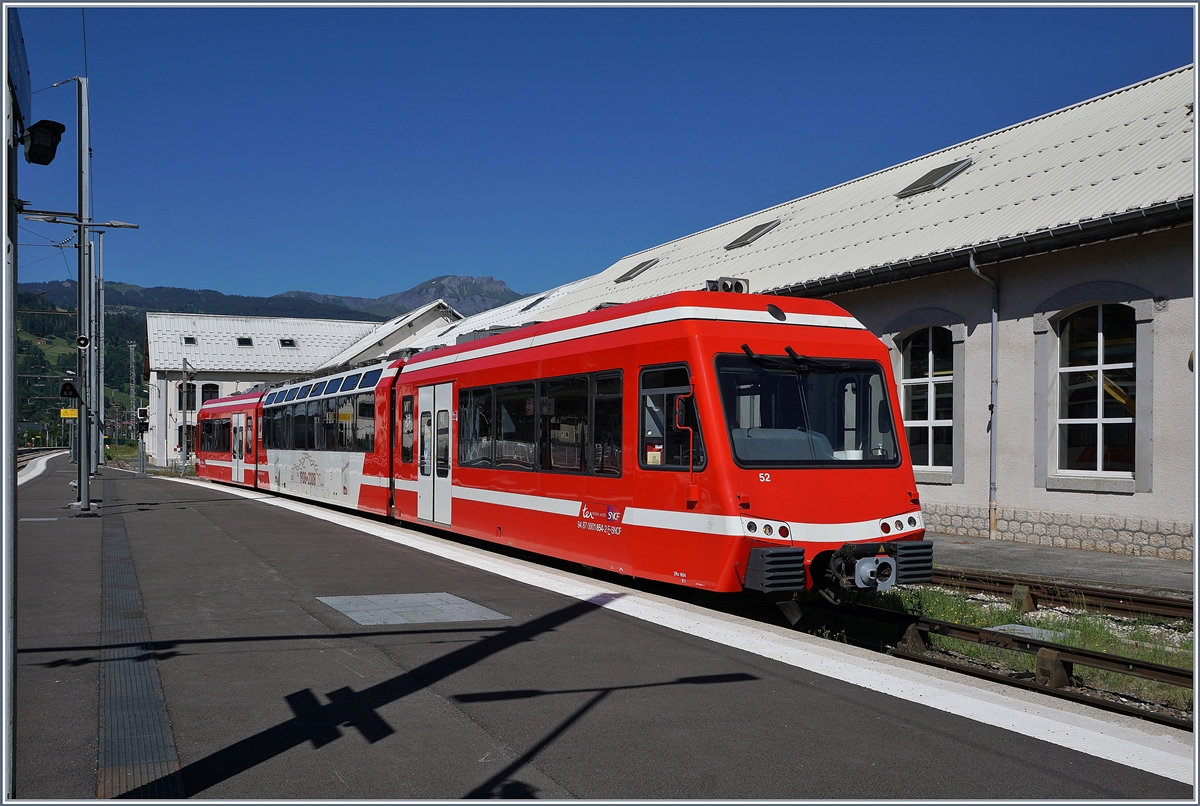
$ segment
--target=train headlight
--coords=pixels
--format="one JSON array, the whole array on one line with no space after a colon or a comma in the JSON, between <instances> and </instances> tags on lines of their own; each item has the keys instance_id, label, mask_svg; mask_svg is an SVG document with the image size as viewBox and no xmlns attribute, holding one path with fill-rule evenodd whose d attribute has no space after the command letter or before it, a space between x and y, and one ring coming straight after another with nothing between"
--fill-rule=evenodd
<instances>
[{"instance_id":1,"label":"train headlight","mask_svg":"<svg viewBox=\"0 0 1200 806\"><path fill-rule=\"evenodd\" d=\"M899 519L897 519L894 524L897 531L902 531L904 527L903 522Z\"/></svg>"},{"instance_id":2,"label":"train headlight","mask_svg":"<svg viewBox=\"0 0 1200 806\"><path fill-rule=\"evenodd\" d=\"M763 527L763 534L768 536L772 535L774 530L770 524L765 524Z\"/></svg>"},{"instance_id":3,"label":"train headlight","mask_svg":"<svg viewBox=\"0 0 1200 806\"><path fill-rule=\"evenodd\" d=\"M914 516L909 516L907 520L910 527L917 527L917 522Z\"/></svg>"},{"instance_id":4,"label":"train headlight","mask_svg":"<svg viewBox=\"0 0 1200 806\"><path fill-rule=\"evenodd\" d=\"M757 526L753 521L749 521L746 527L748 532L753 533L757 532Z\"/></svg>"}]
</instances>

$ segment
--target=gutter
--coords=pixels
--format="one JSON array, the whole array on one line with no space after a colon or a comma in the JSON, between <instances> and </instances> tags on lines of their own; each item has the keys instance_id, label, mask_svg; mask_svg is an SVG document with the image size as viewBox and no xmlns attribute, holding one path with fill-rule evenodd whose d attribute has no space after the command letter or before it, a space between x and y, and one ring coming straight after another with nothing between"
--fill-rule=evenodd
<instances>
[{"instance_id":1,"label":"gutter","mask_svg":"<svg viewBox=\"0 0 1200 806\"><path fill-rule=\"evenodd\" d=\"M1192 223L1194 210L1194 197L1187 197L1125 212L1046 229L986 243L963 247L925 256L856 270L833 276L776 288L761 293L803 297L820 297L944 272L969 268L972 254L981 262L992 263L1022 258L1067 248L1087 245Z\"/></svg>"}]
</instances>

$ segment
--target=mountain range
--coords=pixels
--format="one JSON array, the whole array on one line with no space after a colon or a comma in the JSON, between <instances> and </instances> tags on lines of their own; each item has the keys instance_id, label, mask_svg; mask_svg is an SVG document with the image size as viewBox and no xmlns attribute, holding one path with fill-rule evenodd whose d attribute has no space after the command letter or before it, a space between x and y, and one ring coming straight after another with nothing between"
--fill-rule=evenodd
<instances>
[{"instance_id":1,"label":"mountain range","mask_svg":"<svg viewBox=\"0 0 1200 806\"><path fill-rule=\"evenodd\" d=\"M161 286L147 288L126 283L105 282L105 310L112 313L139 314L151 311L229 315L340 319L368 321L385 321L440 298L464 315L468 316L523 297L502 282L491 277L480 278L446 275L423 282L408 290L376 298L346 297L302 291L290 291L268 297L229 295L211 290L198 290ZM18 284L21 294L36 294L45 302L61 309L74 310L77 298L76 281L63 281Z\"/></svg>"}]
</instances>

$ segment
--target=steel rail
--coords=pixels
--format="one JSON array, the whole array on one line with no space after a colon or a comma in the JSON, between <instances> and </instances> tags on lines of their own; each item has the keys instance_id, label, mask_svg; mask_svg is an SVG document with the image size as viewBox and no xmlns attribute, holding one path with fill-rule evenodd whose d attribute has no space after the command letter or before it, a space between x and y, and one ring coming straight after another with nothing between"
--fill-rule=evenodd
<instances>
[{"instance_id":1,"label":"steel rail","mask_svg":"<svg viewBox=\"0 0 1200 806\"><path fill-rule=\"evenodd\" d=\"M1159 595L1084 585L1075 582L1053 581L1040 578L1002 575L973 569L940 568L934 570L933 584L960 588L966 591L1011 595L1017 585L1026 588L1035 607L1040 603L1051 603L1090 608L1101 608L1107 612L1128 615L1156 615L1170 618L1193 619L1194 600L1190 597Z\"/></svg>"},{"instance_id":2,"label":"steel rail","mask_svg":"<svg viewBox=\"0 0 1200 806\"><path fill-rule=\"evenodd\" d=\"M1194 671L1023 636L1014 635L987 628L981 628L941 621L920 616L863 605L852 604L846 612L876 621L882 621L907 629L915 627L919 633L931 633L966 641L1036 655L1042 648L1057 653L1057 659L1062 662L1081 665L1185 688L1194 688Z\"/></svg>"},{"instance_id":3,"label":"steel rail","mask_svg":"<svg viewBox=\"0 0 1200 806\"><path fill-rule=\"evenodd\" d=\"M1189 731L1194 731L1193 722L1169 715L1106 699L1068 690L1053 688L1037 682L1009 676L1002 673L976 667L935 656L924 655L895 648L890 652L893 656L915 661L1017 687L1026 689L1126 715Z\"/></svg>"}]
</instances>

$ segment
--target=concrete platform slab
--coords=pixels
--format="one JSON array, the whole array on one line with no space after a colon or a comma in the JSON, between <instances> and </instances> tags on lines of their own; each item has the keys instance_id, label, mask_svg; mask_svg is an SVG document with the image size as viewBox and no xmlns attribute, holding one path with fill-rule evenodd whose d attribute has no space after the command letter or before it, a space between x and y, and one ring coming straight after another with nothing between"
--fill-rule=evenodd
<instances>
[{"instance_id":1,"label":"concrete platform slab","mask_svg":"<svg viewBox=\"0 0 1200 806\"><path fill-rule=\"evenodd\" d=\"M463 797L848 799L1191 798L1191 735L1039 702L777 628L588 580L371 520L290 502L249 500L230 488L134 478L105 470L103 517L122 517L150 636L136 657L158 670L185 793L190 797L408 799ZM21 487L20 516L61 518L23 524L18 536L17 796L24 798L94 797L97 790L98 727L105 718L96 688L103 660L101 519L63 518L69 489L53 461L49 472ZM447 593L508 617L504 620L363 626L318 598L381 594Z\"/></svg>"}]
</instances>

